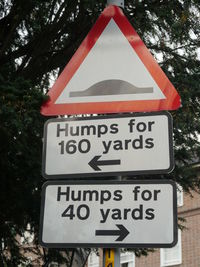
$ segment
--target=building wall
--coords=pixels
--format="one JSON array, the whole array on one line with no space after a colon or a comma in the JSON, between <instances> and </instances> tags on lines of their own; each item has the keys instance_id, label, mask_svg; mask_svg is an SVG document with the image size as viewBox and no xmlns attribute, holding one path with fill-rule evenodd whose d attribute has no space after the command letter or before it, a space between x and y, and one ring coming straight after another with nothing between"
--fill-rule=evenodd
<instances>
[{"instance_id":1,"label":"building wall","mask_svg":"<svg viewBox=\"0 0 200 267\"><path fill-rule=\"evenodd\" d=\"M136 257L135 260L135 267L144 267L142 266L149 267L156 267L160 266L160 252L159 250L155 250L155 252L151 253L150 252L148 256L141 256L140 258Z\"/></svg>"},{"instance_id":2,"label":"building wall","mask_svg":"<svg viewBox=\"0 0 200 267\"><path fill-rule=\"evenodd\" d=\"M185 224L186 228L182 232L182 256L183 262L181 266L184 267L196 267L200 266L200 195L196 193L193 193L193 198L187 195L184 196L184 203L183 207L181 207L179 212L179 216L184 218L186 220Z\"/></svg>"}]
</instances>

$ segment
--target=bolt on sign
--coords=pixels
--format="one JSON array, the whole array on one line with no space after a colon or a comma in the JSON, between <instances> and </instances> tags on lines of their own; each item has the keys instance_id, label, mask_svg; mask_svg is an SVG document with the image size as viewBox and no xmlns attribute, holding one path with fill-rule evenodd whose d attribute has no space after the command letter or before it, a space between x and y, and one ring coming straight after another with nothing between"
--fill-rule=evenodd
<instances>
[{"instance_id":1,"label":"bolt on sign","mask_svg":"<svg viewBox=\"0 0 200 267\"><path fill-rule=\"evenodd\" d=\"M41 245L45 247L145 247L171 247L175 245L177 241L177 215L176 186L174 182L167 180L150 180L146 181L117 181L81 182L51 181L44 184L42 192L40 241Z\"/></svg>"}]
</instances>

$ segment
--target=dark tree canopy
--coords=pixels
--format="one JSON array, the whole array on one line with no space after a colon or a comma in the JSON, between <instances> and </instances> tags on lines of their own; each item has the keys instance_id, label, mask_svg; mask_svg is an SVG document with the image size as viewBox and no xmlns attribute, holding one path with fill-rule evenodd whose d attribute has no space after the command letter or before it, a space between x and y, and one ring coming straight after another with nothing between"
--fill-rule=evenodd
<instances>
[{"instance_id":1,"label":"dark tree canopy","mask_svg":"<svg viewBox=\"0 0 200 267\"><path fill-rule=\"evenodd\" d=\"M26 230L34 233L35 248L29 246L26 250L35 251L36 255L41 255L44 261L62 260L61 254L58 254L56 250L42 251L38 246L38 236L41 186L44 181L41 175L41 161L43 126L46 119L40 115L40 107L45 98L44 92L48 90L52 77L60 73L76 50L106 5L106 1L86 0L1 0L0 5L0 141L0 167L1 173L0 186L1 190L0 199L0 248L1 252L0 265L15 266L24 261L23 257L24 253L19 253L21 244L16 241L16 235L23 235ZM133 1L125 0L125 7L124 12L146 45L152 53L181 96L183 106L177 111L173 111L175 156L176 167L172 174L153 177L173 179L182 185L185 191L200 190L200 181L197 177L195 169L190 167L192 163L199 161L200 155L200 145L198 141L198 136L200 132L200 60L197 51L200 47L200 9L199 0L137 0ZM65 250L65 262L68 257L68 266L70 266L71 260L69 251ZM137 250L138 255L147 251Z\"/></svg>"}]
</instances>

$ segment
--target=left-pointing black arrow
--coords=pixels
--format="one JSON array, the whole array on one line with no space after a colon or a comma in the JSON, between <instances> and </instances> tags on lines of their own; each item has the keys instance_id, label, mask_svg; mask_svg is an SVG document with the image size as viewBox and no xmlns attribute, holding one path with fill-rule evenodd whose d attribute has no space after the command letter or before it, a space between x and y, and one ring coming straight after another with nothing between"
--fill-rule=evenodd
<instances>
[{"instance_id":1,"label":"left-pointing black arrow","mask_svg":"<svg viewBox=\"0 0 200 267\"><path fill-rule=\"evenodd\" d=\"M96 171L101 171L101 168L100 170L99 166L112 165L119 165L121 164L121 160L98 160L102 157L100 156L94 156L90 162L88 163L92 169L93 168Z\"/></svg>"},{"instance_id":2,"label":"left-pointing black arrow","mask_svg":"<svg viewBox=\"0 0 200 267\"><path fill-rule=\"evenodd\" d=\"M129 233L129 231L122 225L117 224L116 226L117 226L119 230L96 230L95 235L98 236L118 236L118 238L114 241L123 241Z\"/></svg>"}]
</instances>

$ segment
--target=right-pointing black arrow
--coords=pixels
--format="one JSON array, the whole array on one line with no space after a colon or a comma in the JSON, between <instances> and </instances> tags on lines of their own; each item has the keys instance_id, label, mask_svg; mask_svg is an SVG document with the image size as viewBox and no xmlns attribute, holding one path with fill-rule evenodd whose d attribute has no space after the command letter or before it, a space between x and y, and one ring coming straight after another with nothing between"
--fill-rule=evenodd
<instances>
[{"instance_id":1,"label":"right-pointing black arrow","mask_svg":"<svg viewBox=\"0 0 200 267\"><path fill-rule=\"evenodd\" d=\"M99 166L112 165L119 165L121 164L121 160L98 160L102 157L100 156L94 156L90 162L88 163L92 169L93 168L96 171L101 171L101 168L100 170Z\"/></svg>"},{"instance_id":2,"label":"right-pointing black arrow","mask_svg":"<svg viewBox=\"0 0 200 267\"><path fill-rule=\"evenodd\" d=\"M114 241L123 241L129 233L129 231L122 225L117 224L116 226L117 226L119 230L96 230L95 235L98 236L118 236L118 238Z\"/></svg>"}]
</instances>

